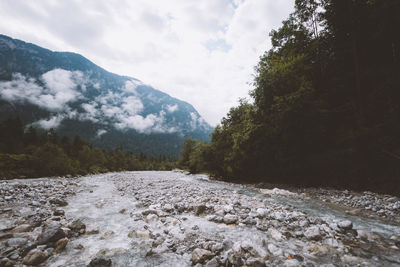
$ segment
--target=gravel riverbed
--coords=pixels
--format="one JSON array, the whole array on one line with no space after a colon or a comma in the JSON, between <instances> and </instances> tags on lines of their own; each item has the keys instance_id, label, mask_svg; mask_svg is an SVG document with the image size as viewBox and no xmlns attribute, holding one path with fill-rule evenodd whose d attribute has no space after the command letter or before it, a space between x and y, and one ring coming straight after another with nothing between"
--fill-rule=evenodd
<instances>
[{"instance_id":1,"label":"gravel riverbed","mask_svg":"<svg viewBox=\"0 0 400 267\"><path fill-rule=\"evenodd\" d=\"M261 189L251 185L240 185L209 180L206 175L190 175L180 172L128 172L94 175L77 178L49 178L0 181L0 266L183 266L394 266L400 266L400 200L396 197L365 192L357 194L349 191L324 192L323 188L312 193L279 189Z\"/></svg>"}]
</instances>

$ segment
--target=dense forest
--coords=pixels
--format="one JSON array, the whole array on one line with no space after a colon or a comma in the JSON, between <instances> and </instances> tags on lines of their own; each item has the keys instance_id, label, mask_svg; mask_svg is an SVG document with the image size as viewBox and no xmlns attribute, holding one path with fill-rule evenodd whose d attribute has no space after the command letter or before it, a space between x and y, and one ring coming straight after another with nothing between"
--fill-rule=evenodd
<instances>
[{"instance_id":1,"label":"dense forest","mask_svg":"<svg viewBox=\"0 0 400 267\"><path fill-rule=\"evenodd\" d=\"M180 165L194 172L205 171L228 181L285 183L315 186L322 185L400 193L400 35L398 26L400 22L400 0L378 0L296 0L294 12L282 23L281 27L270 33L272 48L265 52L255 69L254 90L250 92L251 100L241 100L239 105L231 109L212 134L211 143L204 143L191 139L186 140L180 161Z\"/></svg>"},{"instance_id":2,"label":"dense forest","mask_svg":"<svg viewBox=\"0 0 400 267\"><path fill-rule=\"evenodd\" d=\"M110 151L104 151L90 145L84 140L77 136L72 141L66 137L59 137L52 128L48 131L39 131L32 127L24 129L21 120L18 118L11 118L0 123L0 179L42 177L48 176L73 175L82 175L92 173L99 173L111 171L138 170L171 170L175 165L175 161L161 156L158 158L149 157L142 154L136 156L130 152L125 152L121 149L117 149Z\"/></svg>"}]
</instances>

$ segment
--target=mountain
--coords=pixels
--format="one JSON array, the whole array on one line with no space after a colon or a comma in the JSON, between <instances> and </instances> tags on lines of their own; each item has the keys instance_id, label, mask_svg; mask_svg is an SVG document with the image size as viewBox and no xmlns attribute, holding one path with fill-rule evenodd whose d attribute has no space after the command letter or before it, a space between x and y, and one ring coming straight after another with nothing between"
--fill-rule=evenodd
<instances>
[{"instance_id":1,"label":"mountain","mask_svg":"<svg viewBox=\"0 0 400 267\"><path fill-rule=\"evenodd\" d=\"M0 121L19 115L25 127L33 126L37 128L47 129L54 128L58 134L70 137L78 135L91 143L104 149L113 149L121 147L125 150L155 156L161 155L175 157L179 154L183 140L188 137L196 138L208 141L212 128L189 103L179 100L148 85L135 78L117 75L109 72L98 66L79 54L67 52L54 52L32 44L0 35Z\"/></svg>"}]
</instances>

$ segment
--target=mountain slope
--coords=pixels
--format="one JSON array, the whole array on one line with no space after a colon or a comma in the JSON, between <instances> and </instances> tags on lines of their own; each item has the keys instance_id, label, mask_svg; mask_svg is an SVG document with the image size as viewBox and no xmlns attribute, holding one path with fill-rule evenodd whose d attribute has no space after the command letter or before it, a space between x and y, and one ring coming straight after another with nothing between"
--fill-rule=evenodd
<instances>
[{"instance_id":1,"label":"mountain slope","mask_svg":"<svg viewBox=\"0 0 400 267\"><path fill-rule=\"evenodd\" d=\"M156 156L160 155L177 156L184 138L191 137L207 140L212 129L201 117L192 105L172 97L143 83L137 79L110 73L78 54L66 52L55 52L2 35L0 36L0 121L19 114L25 126L33 126L45 129L54 128L60 135L73 136L78 135L95 145L108 149L114 149L120 147L133 152Z\"/></svg>"}]
</instances>

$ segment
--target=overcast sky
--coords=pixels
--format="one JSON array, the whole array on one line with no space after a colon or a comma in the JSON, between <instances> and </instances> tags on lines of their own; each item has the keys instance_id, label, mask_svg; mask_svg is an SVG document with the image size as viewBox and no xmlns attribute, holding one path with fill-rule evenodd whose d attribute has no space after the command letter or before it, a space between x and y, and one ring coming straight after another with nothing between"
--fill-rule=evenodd
<instances>
[{"instance_id":1,"label":"overcast sky","mask_svg":"<svg viewBox=\"0 0 400 267\"><path fill-rule=\"evenodd\" d=\"M137 78L141 81L184 101L191 103L210 124L215 126L232 106L236 105L239 98L248 96L254 72L254 68L263 52L270 47L268 34L271 29L277 28L293 9L294 0L64 0L42 0L38 1L16 0L0 0L0 33L54 50L80 53L108 71Z\"/></svg>"}]
</instances>

